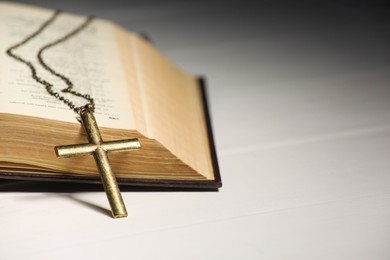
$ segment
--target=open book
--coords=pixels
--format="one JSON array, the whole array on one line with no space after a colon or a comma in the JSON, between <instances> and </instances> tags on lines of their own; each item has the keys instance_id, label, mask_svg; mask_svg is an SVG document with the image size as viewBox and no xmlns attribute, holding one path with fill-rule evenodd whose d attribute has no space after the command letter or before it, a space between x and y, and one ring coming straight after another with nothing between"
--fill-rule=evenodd
<instances>
[{"instance_id":1,"label":"open book","mask_svg":"<svg viewBox=\"0 0 390 260\"><path fill-rule=\"evenodd\" d=\"M96 18L86 29L67 41L45 52L45 60L54 68L71 79L76 90L93 96L96 104L95 115L104 141L133 138L139 138L142 148L132 152L109 154L110 160L119 184L179 187L219 188L221 184L208 115L203 82L196 77L187 74L172 64L146 40L138 35L127 31L112 22ZM77 119L77 115L65 105L47 93L44 87L33 80L29 68L6 55L6 49L19 42L36 30L40 25L52 15L52 10L5 2L0 2L0 130L0 177L9 178L89 182L101 182L93 158L89 156L64 159L57 159L53 147L70 144L87 143L87 138L84 130ZM69 32L83 22L84 17L63 13L37 37L15 51L19 55L32 62L37 69L37 73L43 78L54 84L57 92L66 87L64 83L40 67L36 55L39 48ZM85 100L75 101L82 105ZM76 100L71 95L69 99Z\"/></svg>"}]
</instances>

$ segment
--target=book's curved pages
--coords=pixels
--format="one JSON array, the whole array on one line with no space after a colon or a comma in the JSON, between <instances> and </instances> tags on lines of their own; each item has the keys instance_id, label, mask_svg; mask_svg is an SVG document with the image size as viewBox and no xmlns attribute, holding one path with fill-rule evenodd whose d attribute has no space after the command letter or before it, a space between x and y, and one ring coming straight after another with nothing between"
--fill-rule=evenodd
<instances>
[{"instance_id":1,"label":"book's curved pages","mask_svg":"<svg viewBox=\"0 0 390 260\"><path fill-rule=\"evenodd\" d=\"M208 112L204 80L187 74L176 67L163 56L144 38L132 33L109 21L97 19L88 30L68 42L49 51L45 57L52 66L71 78L83 93L90 93L95 99L97 109L95 115L101 129L102 136L105 141L128 138L139 138L142 148L138 152L110 154L110 160L119 184L171 187L212 188L221 188L221 182ZM51 10L12 3L2 2L0 6L0 33L2 37L0 44L0 123L2 133L0 137L0 178L100 183L100 179L92 158L80 157L60 161L55 156L54 147L58 145L87 142L86 136L74 113L46 93L44 88L31 79L27 68L6 56L5 50L10 46L27 35L51 14ZM37 39L16 51L36 64L36 50L45 43L72 29L83 17L69 14L65 14ZM52 82L60 89L64 87L62 82L38 68L38 73Z\"/></svg>"}]
</instances>

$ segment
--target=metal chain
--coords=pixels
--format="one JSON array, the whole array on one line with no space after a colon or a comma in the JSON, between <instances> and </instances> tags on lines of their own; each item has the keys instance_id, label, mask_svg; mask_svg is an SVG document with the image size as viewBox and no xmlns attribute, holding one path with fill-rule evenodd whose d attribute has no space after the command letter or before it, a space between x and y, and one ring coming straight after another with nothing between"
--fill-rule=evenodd
<instances>
[{"instance_id":1,"label":"metal chain","mask_svg":"<svg viewBox=\"0 0 390 260\"><path fill-rule=\"evenodd\" d=\"M8 55L21 62L27 65L30 69L32 74L32 78L39 83L45 86L46 90L48 93L64 103L71 109L78 114L82 112L87 110L93 112L95 107L94 99L90 97L90 95L81 93L73 90L73 84L71 80L67 77L57 72L47 64L44 60L42 56L43 52L52 47L64 42L70 38L74 36L87 27L94 17L92 16L87 17L84 22L72 31L56 40L50 43L45 45L39 49L37 56L39 63L48 71L52 74L62 79L66 84L68 86L60 91L64 93L69 93L75 96L81 97L89 102L86 105L78 107L71 101L64 96L60 95L60 93L53 90L53 85L44 79L43 79L37 75L37 71L32 62L26 60L12 52L16 49L25 44L37 36L56 19L61 12L60 10L56 10L53 15L38 28L35 32L28 36L22 41L10 47L6 52Z\"/></svg>"}]
</instances>

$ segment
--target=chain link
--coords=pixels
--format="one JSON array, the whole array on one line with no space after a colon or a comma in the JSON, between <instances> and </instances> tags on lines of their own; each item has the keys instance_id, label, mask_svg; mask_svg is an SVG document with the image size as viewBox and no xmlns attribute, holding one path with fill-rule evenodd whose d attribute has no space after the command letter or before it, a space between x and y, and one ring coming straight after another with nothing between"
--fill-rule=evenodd
<instances>
[{"instance_id":1,"label":"chain link","mask_svg":"<svg viewBox=\"0 0 390 260\"><path fill-rule=\"evenodd\" d=\"M37 71L32 62L28 61L14 53L13 51L31 40L36 37L47 27L54 22L61 12L60 10L56 10L50 18L46 21L33 33L20 42L14 45L7 49L6 53L13 58L23 63L29 67L31 71L32 78L37 82L45 86L45 88L48 93L64 103L71 109L78 114L87 111L94 112L95 106L94 99L90 97L90 95L81 93L73 90L73 83L69 78L62 74L56 71L52 68L44 61L43 57L43 53L50 48L62 43L66 41L70 38L74 36L87 27L94 17L92 16L87 17L84 22L72 31L62 37L59 38L52 42L45 45L39 49L37 56L39 63L48 71L52 74L62 79L66 83L67 87L61 90L61 92L71 94L82 98L88 101L88 103L82 106L78 107L70 100L53 89L54 85L37 75Z\"/></svg>"}]
</instances>

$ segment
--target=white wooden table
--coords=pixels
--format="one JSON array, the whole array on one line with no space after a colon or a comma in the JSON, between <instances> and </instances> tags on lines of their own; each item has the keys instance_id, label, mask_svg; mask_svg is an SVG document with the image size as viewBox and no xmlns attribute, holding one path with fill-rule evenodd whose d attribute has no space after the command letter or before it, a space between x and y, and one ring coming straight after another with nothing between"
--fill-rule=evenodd
<instances>
[{"instance_id":1,"label":"white wooden table","mask_svg":"<svg viewBox=\"0 0 390 260\"><path fill-rule=\"evenodd\" d=\"M64 2L38 0L24 2L85 14L91 13L116 21L131 30L147 32L160 50L176 63L191 73L206 75L215 137L224 187L218 192L123 192L130 217L123 219L112 219L100 210L108 207L105 195L101 192L74 192L62 191L38 192L33 183L13 183L0 181L0 259L290 259L390 259L390 47L389 20L384 7L357 3L317 1L302 3L271 3L251 4L160 2L81 1L69 0Z\"/></svg>"}]
</instances>

